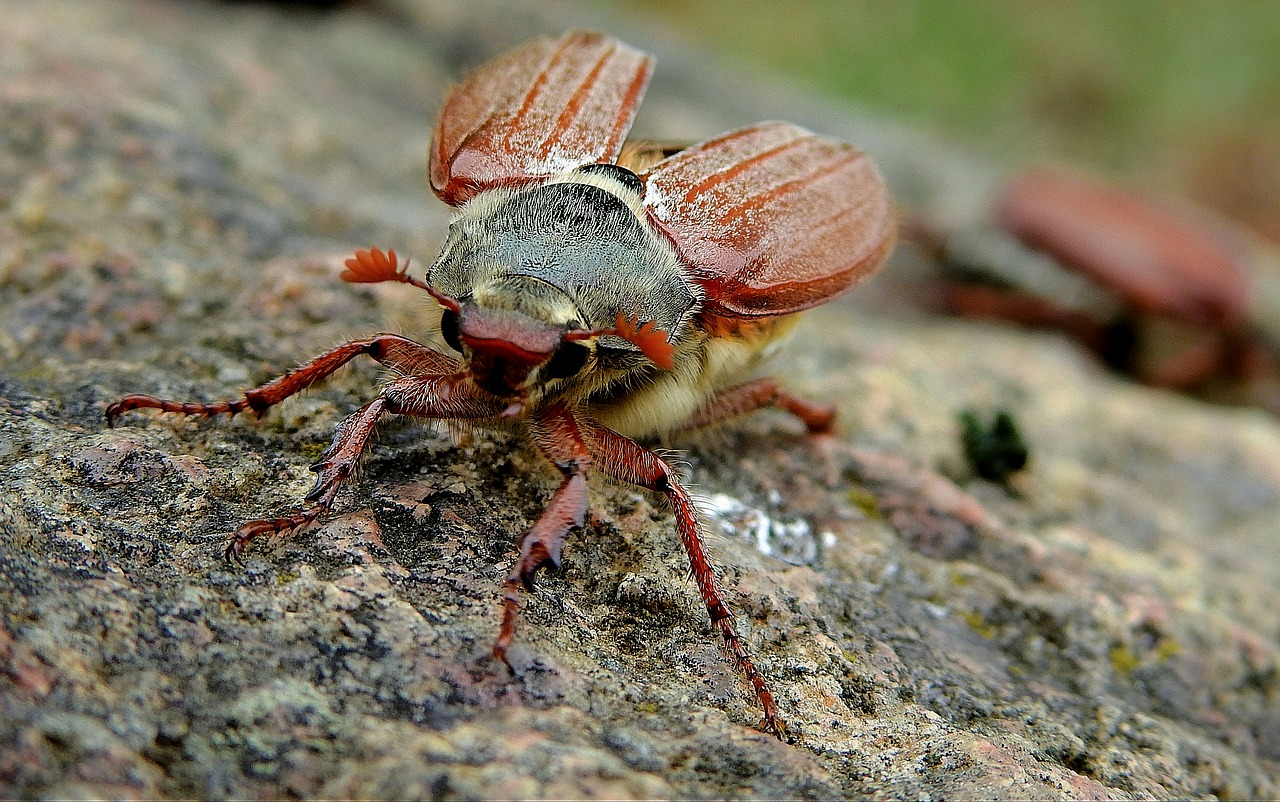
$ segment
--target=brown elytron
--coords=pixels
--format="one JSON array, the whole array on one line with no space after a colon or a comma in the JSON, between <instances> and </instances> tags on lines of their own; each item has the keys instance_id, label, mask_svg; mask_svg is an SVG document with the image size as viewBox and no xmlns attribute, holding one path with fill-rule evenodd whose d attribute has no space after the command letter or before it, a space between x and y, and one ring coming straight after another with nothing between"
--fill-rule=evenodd
<instances>
[{"instance_id":1,"label":"brown elytron","mask_svg":"<svg viewBox=\"0 0 1280 802\"><path fill-rule=\"evenodd\" d=\"M442 308L441 334L459 356L453 358L394 334L346 343L233 402L180 403L143 395L128 395L106 408L108 421L138 407L198 416L265 410L324 378L358 355L366 354L400 375L339 425L333 443L313 468L319 475L300 512L241 525L225 549L236 560L256 537L291 532L322 517L355 467L381 416L395 414L476 422L519 422L562 478L543 513L522 540L519 561L505 583L503 619L493 653L504 661L513 637L522 587L529 589L539 568L558 565L564 539L586 516L586 476L593 469L664 495L711 619L764 710L763 728L780 735L783 727L774 700L735 628L703 540L695 506L670 465L636 440L704 424L772 405L796 414L812 433L829 432L835 412L789 395L768 378L742 382L791 326L795 312L826 302L876 271L894 243L894 223L884 182L862 151L786 123L762 123L675 153L624 141L651 73L651 57L598 33L571 32L559 39L534 41L482 67L454 90L442 110L430 151L430 184L442 199L458 208L441 253L422 280L408 276L392 252L358 251L341 278L355 282L399 281L426 290Z\"/></svg>"}]
</instances>

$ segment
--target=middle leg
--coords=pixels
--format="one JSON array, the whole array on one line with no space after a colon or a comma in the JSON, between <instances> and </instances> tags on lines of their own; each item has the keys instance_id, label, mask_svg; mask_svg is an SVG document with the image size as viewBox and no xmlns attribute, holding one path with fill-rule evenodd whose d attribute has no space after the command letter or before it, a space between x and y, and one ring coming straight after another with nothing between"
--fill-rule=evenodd
<instances>
[{"instance_id":1,"label":"middle leg","mask_svg":"<svg viewBox=\"0 0 1280 802\"><path fill-rule=\"evenodd\" d=\"M586 511L586 476L591 460L580 422L567 407L556 405L541 413L530 421L531 434L540 451L551 461L564 477L543 513L521 542L520 559L504 583L504 602L503 617L498 637L493 648L493 654L510 668L507 651L514 635L519 608L521 587L532 593L536 572L546 565L559 566L563 542L569 531L582 525Z\"/></svg>"},{"instance_id":2,"label":"middle leg","mask_svg":"<svg viewBox=\"0 0 1280 802\"><path fill-rule=\"evenodd\" d=\"M504 406L494 398L481 393L457 374L414 376L399 379L387 385L380 396L362 407L338 425L333 442L311 469L318 474L316 483L304 500L309 504L298 512L280 517L246 522L233 535L224 552L226 559L238 561L251 542L259 537L296 531L313 523L328 511L344 481L352 476L380 418L387 413L437 418L468 419L495 418Z\"/></svg>"},{"instance_id":3,"label":"middle leg","mask_svg":"<svg viewBox=\"0 0 1280 802\"><path fill-rule=\"evenodd\" d=\"M353 474L363 452L385 409L385 398L379 397L368 403L344 420L337 428L334 440L311 470L318 473L316 484L304 498L308 505L298 512L279 517L249 521L238 528L224 550L226 560L239 562L245 550L253 540L263 536L297 531L311 524L328 511L342 483Z\"/></svg>"},{"instance_id":4,"label":"middle leg","mask_svg":"<svg viewBox=\"0 0 1280 802\"><path fill-rule=\"evenodd\" d=\"M712 561L704 543L696 510L687 490L680 484L672 467L658 455L628 438L598 424L592 426L588 440L595 466L613 477L664 494L673 509L677 530L690 562L691 569L713 626L719 631L738 669L750 684L763 710L762 728L780 738L785 730L769 686L753 664L745 642L736 630L732 613L724 601Z\"/></svg>"}]
</instances>

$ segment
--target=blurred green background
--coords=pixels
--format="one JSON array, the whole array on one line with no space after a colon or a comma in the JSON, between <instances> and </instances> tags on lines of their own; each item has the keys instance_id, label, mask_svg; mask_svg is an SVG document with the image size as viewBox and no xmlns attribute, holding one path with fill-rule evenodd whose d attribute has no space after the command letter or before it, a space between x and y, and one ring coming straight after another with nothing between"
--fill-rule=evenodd
<instances>
[{"instance_id":1,"label":"blurred green background","mask_svg":"<svg viewBox=\"0 0 1280 802\"><path fill-rule=\"evenodd\" d=\"M1074 164L1134 186L1185 195L1225 212L1280 243L1280 1L1172 0L934 0L910 2L863 0L637 0L602 0L627 13L642 13L655 23L745 66L760 64L1004 160Z\"/></svg>"}]
</instances>

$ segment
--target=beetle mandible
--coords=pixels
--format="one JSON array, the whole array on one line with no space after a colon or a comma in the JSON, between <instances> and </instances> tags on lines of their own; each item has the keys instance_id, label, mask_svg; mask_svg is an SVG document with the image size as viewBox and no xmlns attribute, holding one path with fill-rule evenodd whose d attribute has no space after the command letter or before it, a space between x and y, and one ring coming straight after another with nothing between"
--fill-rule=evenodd
<instances>
[{"instance_id":1,"label":"beetle mandible","mask_svg":"<svg viewBox=\"0 0 1280 802\"><path fill-rule=\"evenodd\" d=\"M815 435L831 431L835 409L797 399L768 377L743 381L791 328L799 311L827 302L878 270L892 248L896 228L885 183L866 155L853 146L783 122L762 122L679 151L625 140L652 71L651 57L603 34L574 31L556 40L538 39L487 63L453 90L442 108L430 148L430 183L437 196L457 209L438 260L417 280L389 253L374 249L357 252L341 278L354 282L398 281L424 289L442 309L441 332L456 357L391 333L348 342L233 401L194 404L129 394L106 407L107 422L140 407L203 416L265 410L325 378L358 355L367 355L398 373L375 397L344 420L313 470L319 474L302 510L282 517L248 521L235 532L223 553L235 561L257 537L291 533L323 517L354 470L381 417L392 414L522 427L562 478L544 511L521 541L519 560L504 584L502 621L492 653L506 663L523 588L530 589L539 568L559 565L563 541L586 517L586 478L593 469L665 496L712 623L763 708L763 728L781 737L783 726L774 699L735 627L703 539L695 506L670 464L638 441L774 405L793 414Z\"/></svg>"}]
</instances>

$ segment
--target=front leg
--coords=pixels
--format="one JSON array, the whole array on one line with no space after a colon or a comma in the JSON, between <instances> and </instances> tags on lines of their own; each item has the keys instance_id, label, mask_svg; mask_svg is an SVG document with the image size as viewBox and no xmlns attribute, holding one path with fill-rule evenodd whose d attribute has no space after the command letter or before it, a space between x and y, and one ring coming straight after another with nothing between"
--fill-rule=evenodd
<instances>
[{"instance_id":1,"label":"front leg","mask_svg":"<svg viewBox=\"0 0 1280 802\"><path fill-rule=\"evenodd\" d=\"M493 655L512 668L506 654L514 635L519 608L521 587L532 593L535 573L544 566L559 567L563 542L569 531L582 525L586 511L586 476L591 460L580 422L567 407L557 405L543 411L530 421L531 434L538 447L563 475L563 481L552 497L542 515L522 540L520 559L504 583L504 612L499 634L493 648Z\"/></svg>"},{"instance_id":2,"label":"front leg","mask_svg":"<svg viewBox=\"0 0 1280 802\"><path fill-rule=\"evenodd\" d=\"M141 394L126 395L111 404L104 410L108 425L113 426L121 414L134 409L153 408L161 411L189 415L212 416L220 414L235 415L249 408L259 415L285 399L306 389L327 377L357 356L366 355L398 372L411 375L448 374L457 371L459 366L455 360L428 347L398 335L380 334L368 339L347 342L315 358L303 365L268 383L245 392L241 399L213 402L179 402Z\"/></svg>"},{"instance_id":3,"label":"front leg","mask_svg":"<svg viewBox=\"0 0 1280 802\"><path fill-rule=\"evenodd\" d=\"M763 710L762 728L781 739L785 730L772 695L763 677L753 664L745 642L736 631L733 614L723 600L714 566L704 544L696 510L688 492L679 482L672 467L656 454L633 441L601 425L596 424L591 427L587 440L594 463L599 469L616 478L663 494L673 509L678 533L689 559L692 571L712 623L720 633L738 669L751 685Z\"/></svg>"},{"instance_id":4,"label":"front leg","mask_svg":"<svg viewBox=\"0 0 1280 802\"><path fill-rule=\"evenodd\" d=\"M310 504L298 512L281 517L248 521L234 533L224 550L224 559L240 563L243 553L251 541L259 537L297 531L312 523L328 511L342 483L353 474L363 451L385 410L386 400L380 397L362 407L338 425L334 441L311 470L318 473L317 482L304 499Z\"/></svg>"},{"instance_id":5,"label":"front leg","mask_svg":"<svg viewBox=\"0 0 1280 802\"><path fill-rule=\"evenodd\" d=\"M388 384L380 396L359 409L338 426L333 442L311 469L318 473L317 482L305 498L309 506L293 514L281 517L248 521L237 530L224 551L226 559L238 561L251 541L264 535L273 535L296 531L314 522L328 511L343 482L353 475L363 452L382 416L389 413L448 419L482 419L496 417L505 407L500 401L479 391L460 374L406 377Z\"/></svg>"}]
</instances>

